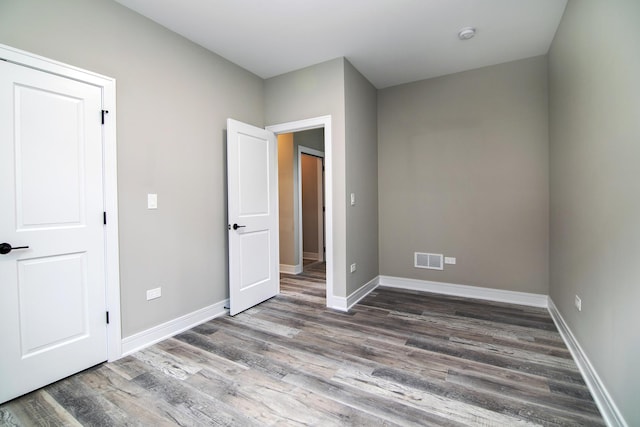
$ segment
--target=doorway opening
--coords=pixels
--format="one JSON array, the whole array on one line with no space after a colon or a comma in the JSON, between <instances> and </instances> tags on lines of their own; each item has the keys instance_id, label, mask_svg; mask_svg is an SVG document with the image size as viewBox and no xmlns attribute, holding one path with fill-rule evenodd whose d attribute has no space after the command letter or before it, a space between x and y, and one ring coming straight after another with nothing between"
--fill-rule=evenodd
<instances>
[{"instance_id":1,"label":"doorway opening","mask_svg":"<svg viewBox=\"0 0 640 427\"><path fill-rule=\"evenodd\" d=\"M303 271L309 263L323 263L325 258L324 211L324 151L318 151L302 146L298 146L299 184L300 195L299 199L300 227L300 235L303 264Z\"/></svg>"},{"instance_id":2,"label":"doorway opening","mask_svg":"<svg viewBox=\"0 0 640 427\"><path fill-rule=\"evenodd\" d=\"M323 256L326 266L326 304L331 308L333 297L333 271L332 202L331 121L331 116L320 117L265 127L278 136L285 134L292 134L315 129L322 131L322 137L323 147L310 148L308 143L301 143L302 150L297 150L289 153L295 160L297 167L290 172L292 176L294 170L300 175L298 156L303 155L305 147L312 152L307 154L322 154L324 158L324 228L323 233L324 237ZM300 186L296 184L297 188L292 197L298 199L291 209L280 209L281 230L291 233L292 238L287 241L280 241L281 248L287 250L283 245L289 244L293 250L293 255L288 258L281 257L281 272L295 274L302 273L304 253L304 247L302 227L302 208L296 205L301 202ZM278 147L280 151L280 137ZM279 167L279 177L281 172Z\"/></svg>"},{"instance_id":3,"label":"doorway opening","mask_svg":"<svg viewBox=\"0 0 640 427\"><path fill-rule=\"evenodd\" d=\"M279 239L280 271L288 274L299 274L303 272L306 260L325 261L324 178L324 129L319 128L292 133L278 134L279 224Z\"/></svg>"}]
</instances>

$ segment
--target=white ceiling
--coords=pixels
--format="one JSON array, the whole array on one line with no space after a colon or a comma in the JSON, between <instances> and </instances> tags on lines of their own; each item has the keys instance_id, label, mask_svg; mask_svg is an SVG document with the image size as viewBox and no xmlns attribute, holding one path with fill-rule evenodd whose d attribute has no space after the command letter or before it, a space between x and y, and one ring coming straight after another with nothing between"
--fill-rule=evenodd
<instances>
[{"instance_id":1,"label":"white ceiling","mask_svg":"<svg viewBox=\"0 0 640 427\"><path fill-rule=\"evenodd\" d=\"M378 88L386 87L547 53L565 7L567 0L115 0L265 79L338 57L344 56ZM458 40L457 32L468 25L477 28L476 38L466 41Z\"/></svg>"}]
</instances>

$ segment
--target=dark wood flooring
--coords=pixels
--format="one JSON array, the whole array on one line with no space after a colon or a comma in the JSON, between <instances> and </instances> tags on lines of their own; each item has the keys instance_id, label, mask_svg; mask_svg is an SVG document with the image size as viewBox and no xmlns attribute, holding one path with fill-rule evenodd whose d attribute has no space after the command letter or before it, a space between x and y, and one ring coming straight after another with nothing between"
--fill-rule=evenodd
<instances>
[{"instance_id":1,"label":"dark wood flooring","mask_svg":"<svg viewBox=\"0 0 640 427\"><path fill-rule=\"evenodd\" d=\"M280 295L235 317L220 317L113 363L105 363L0 406L0 424L12 426L55 425L113 426L214 425L245 426L263 425L366 426L416 425L477 426L557 425L605 425L578 370L546 310L380 287L346 313L325 309L324 263L313 263L300 276L282 275Z\"/></svg>"}]
</instances>

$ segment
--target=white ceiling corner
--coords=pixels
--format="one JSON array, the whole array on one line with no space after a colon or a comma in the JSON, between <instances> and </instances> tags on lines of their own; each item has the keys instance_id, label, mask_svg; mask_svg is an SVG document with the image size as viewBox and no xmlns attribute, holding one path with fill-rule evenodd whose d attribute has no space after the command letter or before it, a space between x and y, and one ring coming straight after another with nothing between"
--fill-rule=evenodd
<instances>
[{"instance_id":1,"label":"white ceiling corner","mask_svg":"<svg viewBox=\"0 0 640 427\"><path fill-rule=\"evenodd\" d=\"M377 89L496 64L546 54L559 24L567 0L277 0L115 0L122 4L265 79L338 57L346 57ZM474 39L462 41L457 38L458 30L470 26L478 30Z\"/></svg>"}]
</instances>

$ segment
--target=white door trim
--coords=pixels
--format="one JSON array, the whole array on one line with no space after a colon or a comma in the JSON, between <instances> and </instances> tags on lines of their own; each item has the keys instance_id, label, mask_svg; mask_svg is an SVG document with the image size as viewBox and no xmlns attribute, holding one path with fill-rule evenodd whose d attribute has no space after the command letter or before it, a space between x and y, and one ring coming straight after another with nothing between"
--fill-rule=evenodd
<instances>
[{"instance_id":1,"label":"white door trim","mask_svg":"<svg viewBox=\"0 0 640 427\"><path fill-rule=\"evenodd\" d=\"M325 187L324 182L324 156L321 158L317 158L317 189L318 199L317 203L318 207L318 261L324 261L325 256L324 251L324 220L324 191Z\"/></svg>"},{"instance_id":2,"label":"white door trim","mask_svg":"<svg viewBox=\"0 0 640 427\"><path fill-rule=\"evenodd\" d=\"M326 303L328 307L333 307L333 285L334 281L333 266L334 262L333 257L333 198L332 200L333 188L332 157L332 141L331 116L323 116L319 117L267 126L266 129L276 134L289 133L319 128L324 128L325 171L325 197L326 217L325 221L326 233Z\"/></svg>"},{"instance_id":3,"label":"white door trim","mask_svg":"<svg viewBox=\"0 0 640 427\"><path fill-rule=\"evenodd\" d=\"M326 153L304 146L298 146L297 154L298 170L298 209L299 241L299 258L301 265L304 265L303 260L304 256L303 243L303 226L302 203L302 160L301 158L302 154L306 154L323 159ZM319 252L318 256L323 258L323 252ZM319 233L323 225L318 224ZM318 241L320 247L322 244L322 240ZM319 210L323 209L320 205Z\"/></svg>"},{"instance_id":4,"label":"white door trim","mask_svg":"<svg viewBox=\"0 0 640 427\"><path fill-rule=\"evenodd\" d=\"M116 109L116 84L115 79L85 70L14 48L0 44L0 58L12 63L79 81L102 88L102 98L103 108L109 112L105 117L105 123L103 129L103 139L104 209L107 214L107 223L105 227L105 273L107 310L109 311L109 324L107 328L107 336L108 360L112 361L121 357L122 349L120 299L119 259L117 187Z\"/></svg>"}]
</instances>

